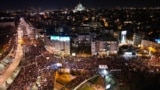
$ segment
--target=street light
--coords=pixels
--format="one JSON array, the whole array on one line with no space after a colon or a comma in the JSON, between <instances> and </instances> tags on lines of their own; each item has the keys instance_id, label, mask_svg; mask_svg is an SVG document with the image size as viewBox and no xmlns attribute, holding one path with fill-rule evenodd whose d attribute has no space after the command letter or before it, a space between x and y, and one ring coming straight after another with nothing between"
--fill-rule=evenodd
<instances>
[{"instance_id":1,"label":"street light","mask_svg":"<svg viewBox=\"0 0 160 90\"><path fill-rule=\"evenodd\" d=\"M105 76L109 74L110 73L106 70L104 68L101 72L103 76L104 75Z\"/></svg>"},{"instance_id":2,"label":"street light","mask_svg":"<svg viewBox=\"0 0 160 90\"><path fill-rule=\"evenodd\" d=\"M151 52L156 52L156 49L150 46L147 48L149 51L149 55L151 55Z\"/></svg>"},{"instance_id":3,"label":"street light","mask_svg":"<svg viewBox=\"0 0 160 90\"><path fill-rule=\"evenodd\" d=\"M109 85L106 85L106 89L107 89L111 88L111 84L107 84Z\"/></svg>"}]
</instances>

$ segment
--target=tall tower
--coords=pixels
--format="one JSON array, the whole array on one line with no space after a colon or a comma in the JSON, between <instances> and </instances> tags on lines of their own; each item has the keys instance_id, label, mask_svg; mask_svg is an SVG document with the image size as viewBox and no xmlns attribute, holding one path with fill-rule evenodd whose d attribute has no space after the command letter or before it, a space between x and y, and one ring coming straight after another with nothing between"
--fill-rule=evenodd
<instances>
[{"instance_id":1,"label":"tall tower","mask_svg":"<svg viewBox=\"0 0 160 90\"><path fill-rule=\"evenodd\" d=\"M126 44L127 42L126 41L126 37L127 31L125 30L123 31L121 31L121 44Z\"/></svg>"}]
</instances>

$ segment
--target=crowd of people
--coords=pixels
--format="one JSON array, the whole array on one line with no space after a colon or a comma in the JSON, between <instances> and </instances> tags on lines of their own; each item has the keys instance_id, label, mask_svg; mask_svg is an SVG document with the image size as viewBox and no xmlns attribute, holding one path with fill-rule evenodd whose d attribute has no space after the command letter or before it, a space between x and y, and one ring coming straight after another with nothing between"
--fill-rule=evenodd
<instances>
[{"instance_id":1,"label":"crowd of people","mask_svg":"<svg viewBox=\"0 0 160 90\"><path fill-rule=\"evenodd\" d=\"M13 38L10 38L8 43L3 46L2 49L5 49L2 51L4 51L2 55L0 55L0 61L7 55L9 54L12 49L15 49L16 45L14 44L15 42L15 37L11 37Z\"/></svg>"},{"instance_id":2,"label":"crowd of people","mask_svg":"<svg viewBox=\"0 0 160 90\"><path fill-rule=\"evenodd\" d=\"M113 69L121 69L121 71L117 72L109 72L112 73L114 75L117 80L117 83L126 82L128 83L130 80L134 79L132 76L133 73L131 72L135 71L135 67L139 66L141 71L141 68L144 68L144 65L140 64L141 65L135 65L137 64L136 58L134 58L130 60L126 60L125 58L116 56L107 57L103 58L91 57L86 58L80 57L67 57L57 56L48 52L43 45L32 45L28 44L23 46L24 57L21 62L19 67L21 68L21 69L18 75L14 80L12 84L9 86L8 90L17 90L21 89L23 90L30 89L34 86L32 85L36 85L39 90L51 90L55 87L53 82L55 81L55 69L59 69L57 68L49 68L53 65L57 63L62 63L62 67L65 68L69 68L71 72L70 74L77 76L63 87L69 89L69 90L74 88L78 85L83 81L95 75L99 74L99 65L106 65L108 66L108 70L110 71ZM37 83L38 78L39 76L41 80L39 81L40 85L38 84Z\"/></svg>"},{"instance_id":3,"label":"crowd of people","mask_svg":"<svg viewBox=\"0 0 160 90\"><path fill-rule=\"evenodd\" d=\"M54 84L53 83L55 79L55 70L52 69L54 68L48 68L52 65L56 63L62 63L63 67L69 68L71 72L70 74L77 76L63 87L69 89L73 89L83 81L97 74L99 74L99 65L106 65L108 66L108 70L110 71L114 69L121 69L121 71L117 72L109 72L116 78L117 82L117 83L121 83L126 84L130 82L130 80L134 80L134 78L132 76L134 75L133 72L137 72L137 70L142 70L143 67L145 71L147 67L145 67L139 63L137 63L137 60L125 60L125 58L119 57L110 57L102 58L90 57L86 58L78 57L65 57L63 58L59 56L58 57L45 51L45 48L41 46L27 46L25 47L29 49L27 50L29 51L25 52L25 59L20 63L21 70L19 74L15 79L11 85L9 86L8 90L19 90L19 88L22 88L24 90L27 88L31 88L36 84L39 89L40 90L51 90L54 88ZM40 76L41 76L41 82L40 80L41 86L38 86L36 82L37 82L37 77ZM136 67L136 71L135 69Z\"/></svg>"},{"instance_id":4,"label":"crowd of people","mask_svg":"<svg viewBox=\"0 0 160 90\"><path fill-rule=\"evenodd\" d=\"M5 67L1 69L0 74L3 74L8 68L14 59L15 57L17 45L16 47L15 42L15 37L12 38L11 37L8 43L7 43L3 49L5 49L5 50L1 56L0 54L0 64L3 66Z\"/></svg>"},{"instance_id":5,"label":"crowd of people","mask_svg":"<svg viewBox=\"0 0 160 90\"><path fill-rule=\"evenodd\" d=\"M19 90L19 88L23 88L21 89L24 90L27 88L31 88L34 83L36 82L39 73L42 68L44 68L45 64L47 60L42 56L41 57L41 53L43 53L45 49L39 46L36 47L32 46L31 47L30 45L25 47L28 48L28 52L25 52L24 57L25 58L21 61L20 66L21 70L18 75L14 80L12 84L9 86L8 90ZM37 57L39 58L35 58L35 56Z\"/></svg>"}]
</instances>

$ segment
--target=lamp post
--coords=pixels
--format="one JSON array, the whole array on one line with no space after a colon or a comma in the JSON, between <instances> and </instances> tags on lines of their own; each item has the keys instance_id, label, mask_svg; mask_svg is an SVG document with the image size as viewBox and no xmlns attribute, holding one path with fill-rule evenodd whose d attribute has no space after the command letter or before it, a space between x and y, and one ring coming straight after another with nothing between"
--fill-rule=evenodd
<instances>
[{"instance_id":1,"label":"lamp post","mask_svg":"<svg viewBox=\"0 0 160 90\"><path fill-rule=\"evenodd\" d=\"M149 53L150 57L151 56L151 52L156 52L156 49L150 46L148 47Z\"/></svg>"}]
</instances>

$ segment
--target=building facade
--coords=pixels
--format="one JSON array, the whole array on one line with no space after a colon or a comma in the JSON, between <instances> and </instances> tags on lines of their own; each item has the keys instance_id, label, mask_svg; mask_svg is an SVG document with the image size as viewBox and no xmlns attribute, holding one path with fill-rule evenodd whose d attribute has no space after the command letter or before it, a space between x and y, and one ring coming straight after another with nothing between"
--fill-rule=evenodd
<instances>
[{"instance_id":1,"label":"building facade","mask_svg":"<svg viewBox=\"0 0 160 90\"><path fill-rule=\"evenodd\" d=\"M50 38L52 41L52 46L54 50L55 54L62 55L66 55L64 56L69 55L70 55L70 37L68 36L51 36L51 38Z\"/></svg>"},{"instance_id":2,"label":"building facade","mask_svg":"<svg viewBox=\"0 0 160 90\"><path fill-rule=\"evenodd\" d=\"M116 41L109 41L95 40L97 41L92 41L91 44L91 51L92 55L97 55L104 56L108 55L117 54L118 50L118 42Z\"/></svg>"}]
</instances>

